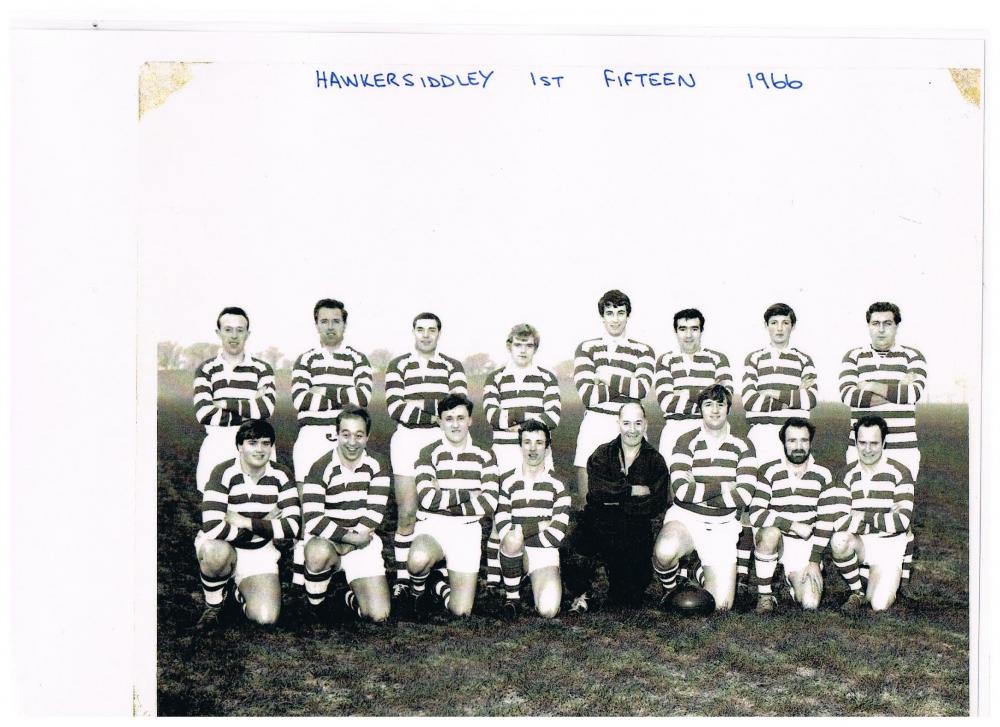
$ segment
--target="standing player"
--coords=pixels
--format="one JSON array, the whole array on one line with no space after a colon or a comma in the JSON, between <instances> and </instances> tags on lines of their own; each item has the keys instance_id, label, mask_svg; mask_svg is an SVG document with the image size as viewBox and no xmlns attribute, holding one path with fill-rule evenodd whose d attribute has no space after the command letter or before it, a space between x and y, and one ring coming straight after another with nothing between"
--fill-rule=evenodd
<instances>
[{"instance_id":1,"label":"standing player","mask_svg":"<svg viewBox=\"0 0 1000 727\"><path fill-rule=\"evenodd\" d=\"M387 413L398 423L390 442L390 453L397 510L397 527L394 539L394 554L397 580L393 592L394 597L406 597L409 586L409 576L406 566L410 546L414 538L417 506L415 479L415 467L420 451L427 445L441 438L436 405L450 394L468 395L466 375L460 362L437 352L437 346L442 326L439 316L430 312L421 312L413 319L414 352L393 359L388 365L385 380Z\"/></svg>"},{"instance_id":2,"label":"standing player","mask_svg":"<svg viewBox=\"0 0 1000 727\"><path fill-rule=\"evenodd\" d=\"M480 520L494 513L499 495L495 460L492 453L475 446L469 434L474 404L463 394L451 394L437 404L443 438L421 449L416 468L416 484L418 507L415 538L409 552L408 565L415 613L422 614L426 608L425 592L428 578L434 565L444 559L448 569L448 585L440 595L446 608L458 617L471 614L479 571L482 535Z\"/></svg>"},{"instance_id":3,"label":"standing player","mask_svg":"<svg viewBox=\"0 0 1000 727\"><path fill-rule=\"evenodd\" d=\"M869 307L866 314L871 342L869 346L852 349L845 356L839 382L841 400L851 408L851 437L846 454L847 465L853 464L858 458L854 440L854 428L861 417L867 414L878 414L890 427L884 443L888 455L905 466L915 482L919 475L920 457L917 438L915 408L923 393L926 381L926 361L921 352L914 348L897 344L896 337L901 318L900 308L891 302L876 302ZM913 540L910 536L902 575L904 583L909 581L913 556Z\"/></svg>"},{"instance_id":4,"label":"standing player","mask_svg":"<svg viewBox=\"0 0 1000 727\"><path fill-rule=\"evenodd\" d=\"M750 503L756 485L757 463L752 444L731 434L728 418L732 400L729 389L721 384L713 384L698 394L695 404L702 417L701 427L684 435L678 440L670 461L671 490L673 494L673 506L668 509L654 547L653 568L664 592L660 604L665 604L676 586L680 559L696 550L704 569L704 586L714 597L717 610L728 610L733 604L736 583L737 541L741 531L740 511Z\"/></svg>"},{"instance_id":5,"label":"standing player","mask_svg":"<svg viewBox=\"0 0 1000 727\"><path fill-rule=\"evenodd\" d=\"M626 337L626 329L632 308L629 297L618 290L609 290L598 300L597 308L606 332L604 336L583 341L576 349L574 363L574 382L586 410L579 431L574 462L577 469L578 485L577 497L579 503L585 502L588 490L588 459L598 446L617 437L619 433L617 416L625 402L641 402L652 386L654 354L650 346Z\"/></svg>"},{"instance_id":6,"label":"standing player","mask_svg":"<svg viewBox=\"0 0 1000 727\"><path fill-rule=\"evenodd\" d=\"M838 511L842 506L842 489L834 486L830 471L816 463L810 452L817 428L808 420L800 417L789 417L781 426L777 435L785 451L779 460L767 462L759 466L755 491L749 507L749 519L754 529L754 560L758 594L757 613L772 613L777 602L772 593L772 581L778 562L782 564L794 599L805 609L812 610L818 607L822 593L823 582L820 564L836 523Z\"/></svg>"},{"instance_id":7,"label":"standing player","mask_svg":"<svg viewBox=\"0 0 1000 727\"><path fill-rule=\"evenodd\" d=\"M196 419L205 426L206 434L200 450L196 474L196 482L199 492L203 492L210 475L216 465L231 458L239 424L249 419L266 419L273 413L276 399L273 370L267 362L248 356L244 351L249 332L249 320L245 310L237 307L225 307L217 318L217 334L222 345L218 355L200 364L194 374L194 404Z\"/></svg>"},{"instance_id":8,"label":"standing player","mask_svg":"<svg viewBox=\"0 0 1000 727\"><path fill-rule=\"evenodd\" d=\"M894 603L902 578L903 558L910 535L909 529L913 510L914 480L906 465L893 458L893 450L885 448L892 431L885 420L878 415L863 415L854 425L853 433L857 451L857 462L843 476L843 486L849 492L850 512L844 519L847 523L832 535L830 546L834 563L852 591L843 608L849 611L861 610L867 601L875 611L885 610ZM863 581L865 566L869 571L866 590Z\"/></svg>"},{"instance_id":9,"label":"standing player","mask_svg":"<svg viewBox=\"0 0 1000 727\"><path fill-rule=\"evenodd\" d=\"M299 530L300 505L294 479L284 466L269 461L275 442L275 431L267 421L247 420L238 427L235 439L238 456L214 467L204 491L201 512L202 525L195 542L206 606L197 626L201 630L216 626L232 578L247 618L261 624L274 624L280 612L281 598L278 570L279 552L272 541L295 537Z\"/></svg>"},{"instance_id":10,"label":"standing player","mask_svg":"<svg viewBox=\"0 0 1000 727\"><path fill-rule=\"evenodd\" d=\"M764 321L771 345L748 354L745 360L741 396L749 428L748 437L754 446L758 461L762 464L782 460L785 455L785 449L778 435L780 427L792 417L808 419L810 410L817 404L817 377L813 361L809 356L790 345L791 334L796 324L796 315L791 307L783 303L775 303L764 311Z\"/></svg>"},{"instance_id":11,"label":"standing player","mask_svg":"<svg viewBox=\"0 0 1000 727\"><path fill-rule=\"evenodd\" d=\"M650 563L653 541L651 520L660 516L669 501L669 473L663 457L645 439L647 420L642 404L630 401L622 406L617 417L619 436L597 448L588 460L589 488L586 505L565 549L567 557L564 567L567 591L572 598L570 613L587 613L594 578L598 565L603 562L608 578L608 600L615 605L630 607L639 605L652 576Z\"/></svg>"},{"instance_id":12,"label":"standing player","mask_svg":"<svg viewBox=\"0 0 1000 727\"><path fill-rule=\"evenodd\" d=\"M343 570L349 586L344 595L345 604L359 616L380 622L388 618L390 608L388 588L382 556L382 541L375 531L384 519L388 502L389 482L387 470L378 457L366 450L371 422L368 412L364 408L346 407L336 419L338 434L337 447L315 462L303 486L303 523L305 586L310 606L317 607L323 604L332 575L337 571Z\"/></svg>"},{"instance_id":13,"label":"standing player","mask_svg":"<svg viewBox=\"0 0 1000 727\"><path fill-rule=\"evenodd\" d=\"M366 407L370 401L373 389L372 371L367 356L344 343L344 335L347 322L347 312L342 301L321 298L314 307L314 319L320 340L319 346L300 355L294 364L291 385L292 402L297 412L299 431L293 450L293 462L296 479L300 482L305 478L314 462L336 445L336 418L346 405Z\"/></svg>"},{"instance_id":14,"label":"standing player","mask_svg":"<svg viewBox=\"0 0 1000 727\"><path fill-rule=\"evenodd\" d=\"M712 384L723 385L732 395L733 391L733 380L727 355L701 346L701 341L706 319L698 309L682 309L673 315L673 325L678 344L678 350L665 353L657 360L654 380L656 396L665 420L659 443L659 452L669 461L677 441L683 434L700 429L703 421L696 402L699 393Z\"/></svg>"},{"instance_id":15,"label":"standing player","mask_svg":"<svg viewBox=\"0 0 1000 727\"><path fill-rule=\"evenodd\" d=\"M521 428L519 434L522 464L514 470L507 472L500 482L498 506L494 518L495 526L500 538L500 558L505 594L504 617L515 620L519 615L520 588L525 572L530 579L536 610L543 618L552 618L558 614L562 591L559 566L559 548L568 527L571 499L564 485L554 477L545 462L550 453L551 435L547 426L539 420L527 420Z\"/></svg>"}]
</instances>

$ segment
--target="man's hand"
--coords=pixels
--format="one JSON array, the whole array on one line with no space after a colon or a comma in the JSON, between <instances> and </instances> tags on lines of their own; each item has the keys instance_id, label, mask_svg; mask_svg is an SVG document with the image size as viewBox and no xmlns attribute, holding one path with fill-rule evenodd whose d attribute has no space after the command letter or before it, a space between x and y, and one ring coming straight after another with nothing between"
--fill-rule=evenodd
<instances>
[{"instance_id":1,"label":"man's hand","mask_svg":"<svg viewBox=\"0 0 1000 727\"><path fill-rule=\"evenodd\" d=\"M243 529L250 530L252 527L252 521L250 518L233 511L226 511L225 520L230 526Z\"/></svg>"},{"instance_id":2,"label":"man's hand","mask_svg":"<svg viewBox=\"0 0 1000 727\"><path fill-rule=\"evenodd\" d=\"M326 387L320 386L313 386L309 388L309 393L321 397L326 396L327 391Z\"/></svg>"},{"instance_id":3,"label":"man's hand","mask_svg":"<svg viewBox=\"0 0 1000 727\"><path fill-rule=\"evenodd\" d=\"M597 367L595 374L598 381L607 385L611 385L612 369L608 366L602 365Z\"/></svg>"},{"instance_id":4,"label":"man's hand","mask_svg":"<svg viewBox=\"0 0 1000 727\"><path fill-rule=\"evenodd\" d=\"M917 374L913 372L909 372L902 378L901 384L908 386L914 384L919 378Z\"/></svg>"},{"instance_id":5,"label":"man's hand","mask_svg":"<svg viewBox=\"0 0 1000 727\"><path fill-rule=\"evenodd\" d=\"M644 497L650 495L651 491L649 487L645 485L631 485L631 496L636 497Z\"/></svg>"},{"instance_id":6,"label":"man's hand","mask_svg":"<svg viewBox=\"0 0 1000 727\"><path fill-rule=\"evenodd\" d=\"M265 519L278 519L281 515L281 510L276 504L275 507L265 515Z\"/></svg>"},{"instance_id":7,"label":"man's hand","mask_svg":"<svg viewBox=\"0 0 1000 727\"><path fill-rule=\"evenodd\" d=\"M810 374L802 377L801 384L801 388L807 389L811 387L816 384L817 380L817 376Z\"/></svg>"},{"instance_id":8,"label":"man's hand","mask_svg":"<svg viewBox=\"0 0 1000 727\"><path fill-rule=\"evenodd\" d=\"M372 535L368 530L362 531L350 530L341 537L341 542L360 548L366 547L370 541L371 543Z\"/></svg>"},{"instance_id":9,"label":"man's hand","mask_svg":"<svg viewBox=\"0 0 1000 727\"><path fill-rule=\"evenodd\" d=\"M888 394L889 387L886 383L870 381L860 383L859 389L863 392L870 392L884 399Z\"/></svg>"},{"instance_id":10,"label":"man's hand","mask_svg":"<svg viewBox=\"0 0 1000 727\"><path fill-rule=\"evenodd\" d=\"M812 528L804 523L797 522L793 522L789 528L790 532L804 540L808 539L812 533Z\"/></svg>"}]
</instances>

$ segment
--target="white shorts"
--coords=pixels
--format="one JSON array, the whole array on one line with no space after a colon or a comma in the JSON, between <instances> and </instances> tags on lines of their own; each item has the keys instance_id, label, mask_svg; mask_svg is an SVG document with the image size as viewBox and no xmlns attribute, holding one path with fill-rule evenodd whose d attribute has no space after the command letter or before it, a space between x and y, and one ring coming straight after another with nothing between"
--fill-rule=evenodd
<instances>
[{"instance_id":1,"label":"white shorts","mask_svg":"<svg viewBox=\"0 0 1000 727\"><path fill-rule=\"evenodd\" d=\"M308 425L300 428L293 449L293 464L295 480L300 483L304 481L314 463L337 445L337 431L335 425Z\"/></svg>"},{"instance_id":2,"label":"white shorts","mask_svg":"<svg viewBox=\"0 0 1000 727\"><path fill-rule=\"evenodd\" d=\"M735 566L737 561L737 543L742 527L738 519L734 517L726 520L707 519L680 506L675 505L668 508L663 523L676 522L684 525L692 539L696 551L704 566L723 568Z\"/></svg>"},{"instance_id":3,"label":"white shorts","mask_svg":"<svg viewBox=\"0 0 1000 727\"><path fill-rule=\"evenodd\" d=\"M678 439L685 434L701 427L702 421L699 419L669 419L664 421L664 426L661 431L658 450L661 454L668 465L674 448Z\"/></svg>"},{"instance_id":4,"label":"white shorts","mask_svg":"<svg viewBox=\"0 0 1000 727\"><path fill-rule=\"evenodd\" d=\"M410 428L398 425L390 440L390 454L391 466L393 474L411 477L415 476L415 465L421 449L441 438L442 432L439 427L427 428Z\"/></svg>"},{"instance_id":5,"label":"white shorts","mask_svg":"<svg viewBox=\"0 0 1000 727\"><path fill-rule=\"evenodd\" d=\"M618 416L587 410L581 423L578 435L574 463L575 467L586 467L589 456L601 445L609 442L619 437Z\"/></svg>"},{"instance_id":6,"label":"white shorts","mask_svg":"<svg viewBox=\"0 0 1000 727\"><path fill-rule=\"evenodd\" d=\"M779 437L780 425L774 424L754 424L749 428L747 437L753 445L755 450L757 463L761 465L776 460L781 460L784 456L784 446Z\"/></svg>"},{"instance_id":7,"label":"white shorts","mask_svg":"<svg viewBox=\"0 0 1000 727\"><path fill-rule=\"evenodd\" d=\"M864 534L859 536L862 542L864 553L863 564L872 567L901 570L904 553L908 538L906 532L891 536L880 536L872 534Z\"/></svg>"},{"instance_id":8,"label":"white shorts","mask_svg":"<svg viewBox=\"0 0 1000 727\"><path fill-rule=\"evenodd\" d=\"M782 532L781 543L781 553L778 560L784 567L786 576L791 573L800 572L808 565L812 547L809 541L787 536ZM760 528L753 528L755 543L757 534Z\"/></svg>"},{"instance_id":9,"label":"white shorts","mask_svg":"<svg viewBox=\"0 0 1000 727\"><path fill-rule=\"evenodd\" d=\"M280 553L271 540L264 545L255 549L241 548L233 546L236 553L236 563L232 577L238 587L243 579L251 576L268 574L278 576L278 565ZM204 541L208 539L203 530L199 531L194 541L196 554Z\"/></svg>"},{"instance_id":10,"label":"white shorts","mask_svg":"<svg viewBox=\"0 0 1000 727\"><path fill-rule=\"evenodd\" d=\"M915 481L917 480L918 476L921 457L919 449L911 447L910 448L894 449L883 449L884 455L890 459L894 459L908 468ZM858 460L856 447L852 445L847 449L845 459L849 467L853 466Z\"/></svg>"},{"instance_id":11,"label":"white shorts","mask_svg":"<svg viewBox=\"0 0 1000 727\"><path fill-rule=\"evenodd\" d=\"M492 450L497 461L497 470L498 474L503 474L512 470L520 469L523 462L523 457L520 446L515 444L494 444ZM545 464L547 470L552 471L554 467L551 448L550 447L546 455Z\"/></svg>"},{"instance_id":12,"label":"white shorts","mask_svg":"<svg viewBox=\"0 0 1000 727\"><path fill-rule=\"evenodd\" d=\"M523 560L525 573L529 575L539 569L552 566L559 567L560 563L559 552L559 548L549 547L537 547L525 546Z\"/></svg>"},{"instance_id":13,"label":"white shorts","mask_svg":"<svg viewBox=\"0 0 1000 727\"><path fill-rule=\"evenodd\" d=\"M218 464L236 458L238 454L236 443L237 426L206 426L206 436L201 445L196 472L196 484L199 492L204 492L212 471ZM270 461L276 462L277 447L272 447Z\"/></svg>"},{"instance_id":14,"label":"white shorts","mask_svg":"<svg viewBox=\"0 0 1000 727\"><path fill-rule=\"evenodd\" d=\"M454 522L443 515L432 519L418 519L415 525L414 532L415 539L423 534L433 538L442 549L448 570L464 573L478 573L480 568L482 529L478 521L470 523Z\"/></svg>"}]
</instances>

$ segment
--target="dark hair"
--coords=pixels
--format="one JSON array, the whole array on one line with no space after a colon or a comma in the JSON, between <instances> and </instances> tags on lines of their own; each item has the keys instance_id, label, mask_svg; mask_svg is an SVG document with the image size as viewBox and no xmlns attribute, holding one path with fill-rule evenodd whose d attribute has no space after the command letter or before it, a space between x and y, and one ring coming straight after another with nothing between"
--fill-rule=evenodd
<instances>
[{"instance_id":1,"label":"dark hair","mask_svg":"<svg viewBox=\"0 0 1000 727\"><path fill-rule=\"evenodd\" d=\"M519 444L523 443L523 434L527 432L535 432L539 431L544 432L546 444L547 447L551 445L551 432L548 426L538 420L527 420L520 428L518 435L518 440Z\"/></svg>"},{"instance_id":2,"label":"dark hair","mask_svg":"<svg viewBox=\"0 0 1000 727\"><path fill-rule=\"evenodd\" d=\"M431 312L423 312L416 315L413 320L412 325L414 328L419 320L426 319L433 319L437 325L439 332L442 328L441 319L435 314Z\"/></svg>"},{"instance_id":3,"label":"dark hair","mask_svg":"<svg viewBox=\"0 0 1000 727\"><path fill-rule=\"evenodd\" d=\"M764 321L766 325L769 321L772 316L788 316L793 326L796 324L796 316L794 310L788 305L784 303L775 303L768 307L764 313Z\"/></svg>"},{"instance_id":4,"label":"dark hair","mask_svg":"<svg viewBox=\"0 0 1000 727\"><path fill-rule=\"evenodd\" d=\"M675 313L673 319L673 327L676 332L677 329L678 321L682 319L691 319L698 318L700 329L704 330L705 319L702 313L698 309L692 308L683 309Z\"/></svg>"},{"instance_id":5,"label":"dark hair","mask_svg":"<svg viewBox=\"0 0 1000 727\"><path fill-rule=\"evenodd\" d=\"M815 435L816 429L815 425L809 420L801 417L789 417L782 425L779 430L779 437L782 443L785 443L787 429L791 427L802 428L807 428L811 443Z\"/></svg>"},{"instance_id":6,"label":"dark hair","mask_svg":"<svg viewBox=\"0 0 1000 727\"><path fill-rule=\"evenodd\" d=\"M597 305L599 314L603 317L606 307L611 306L616 307L625 306L627 315L630 315L632 309L630 299L626 294L615 288L604 293L599 300Z\"/></svg>"},{"instance_id":7,"label":"dark hair","mask_svg":"<svg viewBox=\"0 0 1000 727\"><path fill-rule=\"evenodd\" d=\"M716 383L705 388L698 394L696 402L699 411L704 401L709 400L727 404L727 410L731 409L732 405L732 395L725 386Z\"/></svg>"},{"instance_id":8,"label":"dark hair","mask_svg":"<svg viewBox=\"0 0 1000 727\"><path fill-rule=\"evenodd\" d=\"M335 299L325 298L318 301L314 307L313 316L314 314L314 322L318 322L318 313L321 308L339 309L342 313L344 323L346 324L348 317L348 313L343 303Z\"/></svg>"},{"instance_id":9,"label":"dark hair","mask_svg":"<svg viewBox=\"0 0 1000 727\"><path fill-rule=\"evenodd\" d=\"M453 393L438 401L437 409L439 418L445 412L460 406L466 407L469 415L472 415L474 407L473 403L466 395L458 393Z\"/></svg>"},{"instance_id":10,"label":"dark hair","mask_svg":"<svg viewBox=\"0 0 1000 727\"><path fill-rule=\"evenodd\" d=\"M249 318L245 310L239 307L231 306L223 308L217 317L217 330L221 329L221 317L224 315L239 315L245 318L247 322L247 329L249 332Z\"/></svg>"},{"instance_id":11,"label":"dark hair","mask_svg":"<svg viewBox=\"0 0 1000 727\"><path fill-rule=\"evenodd\" d=\"M882 437L882 442L884 443L889 432L889 428L887 423L884 418L878 415L870 414L860 417L854 425L853 430L856 443L858 432L861 427L869 427L876 426L880 429Z\"/></svg>"},{"instance_id":12,"label":"dark hair","mask_svg":"<svg viewBox=\"0 0 1000 727\"><path fill-rule=\"evenodd\" d=\"M357 406L349 405L344 408L337 416L335 422L336 427L339 433L340 426L343 419L348 418L354 418L361 419L365 424L365 431L366 435L370 433L371 425L371 417L365 408Z\"/></svg>"},{"instance_id":13,"label":"dark hair","mask_svg":"<svg viewBox=\"0 0 1000 727\"><path fill-rule=\"evenodd\" d=\"M532 338L537 349L540 345L540 335L537 329L529 323L521 323L512 327L506 340L506 345L510 346L515 338Z\"/></svg>"},{"instance_id":14,"label":"dark hair","mask_svg":"<svg viewBox=\"0 0 1000 727\"><path fill-rule=\"evenodd\" d=\"M275 431L272 425L268 421L261 419L249 419L240 424L236 434L236 445L239 446L247 439L261 439L266 438L271 440L272 444L276 443Z\"/></svg>"},{"instance_id":15,"label":"dark hair","mask_svg":"<svg viewBox=\"0 0 1000 727\"><path fill-rule=\"evenodd\" d=\"M874 313L889 312L893 313L894 321L897 325L901 322L901 313L899 307L893 303L884 301L880 302L876 302L870 305L866 313L866 322L870 322L871 316Z\"/></svg>"}]
</instances>

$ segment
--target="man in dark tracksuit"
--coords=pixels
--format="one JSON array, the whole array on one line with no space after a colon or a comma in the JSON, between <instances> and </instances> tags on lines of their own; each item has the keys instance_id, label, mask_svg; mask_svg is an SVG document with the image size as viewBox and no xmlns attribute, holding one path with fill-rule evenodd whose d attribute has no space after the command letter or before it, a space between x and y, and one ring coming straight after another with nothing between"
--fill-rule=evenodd
<instances>
[{"instance_id":1,"label":"man in dark tracksuit","mask_svg":"<svg viewBox=\"0 0 1000 727\"><path fill-rule=\"evenodd\" d=\"M638 606L652 577L653 530L650 522L655 516L657 527L670 498L668 467L661 454L644 438L647 424L644 409L637 402L622 406L618 419L620 437L598 447L588 459L587 466L589 485L585 506L576 527L565 546L563 571L566 590L571 599L570 613L586 613L596 567L603 562L609 582L608 602L614 606Z\"/></svg>"}]
</instances>

